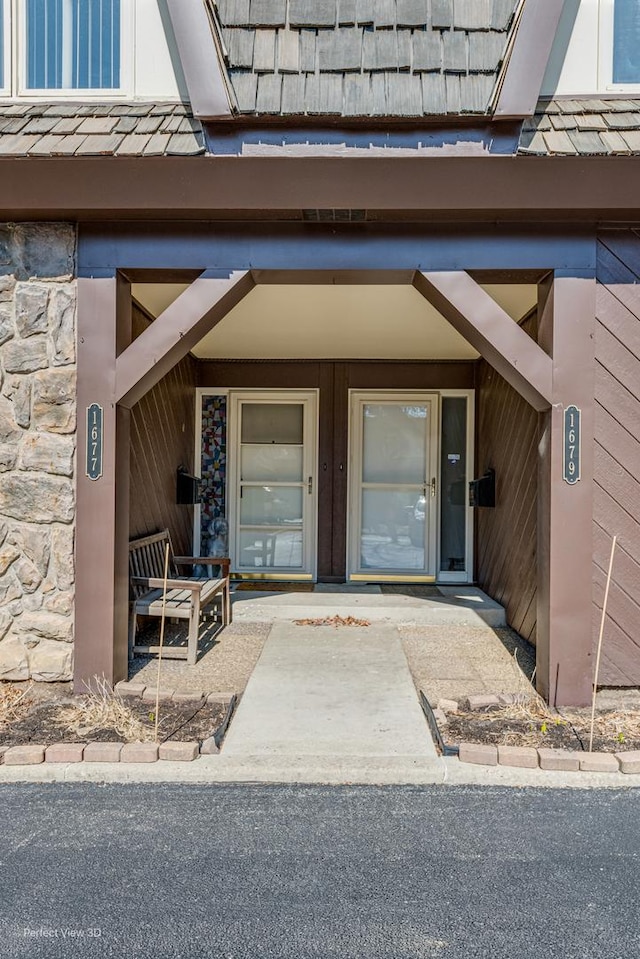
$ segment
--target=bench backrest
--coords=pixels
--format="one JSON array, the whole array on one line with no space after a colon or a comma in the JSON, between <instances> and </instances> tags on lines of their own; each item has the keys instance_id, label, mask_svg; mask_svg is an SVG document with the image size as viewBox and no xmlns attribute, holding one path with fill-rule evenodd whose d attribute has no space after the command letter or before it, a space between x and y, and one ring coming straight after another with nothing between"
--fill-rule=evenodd
<instances>
[{"instance_id":1,"label":"bench backrest","mask_svg":"<svg viewBox=\"0 0 640 959\"><path fill-rule=\"evenodd\" d=\"M169 546L169 555L168 578L175 579L178 575L174 560L174 555L169 530L164 530L158 533L129 542L129 577L164 578L165 554L167 543ZM131 592L136 599L146 591L146 587L131 583Z\"/></svg>"}]
</instances>

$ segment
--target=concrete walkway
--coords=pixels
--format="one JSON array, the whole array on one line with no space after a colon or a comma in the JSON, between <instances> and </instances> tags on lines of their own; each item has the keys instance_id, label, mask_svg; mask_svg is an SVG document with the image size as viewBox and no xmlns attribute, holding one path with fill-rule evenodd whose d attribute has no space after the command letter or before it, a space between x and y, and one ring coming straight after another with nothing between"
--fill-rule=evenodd
<instances>
[{"instance_id":1,"label":"concrete walkway","mask_svg":"<svg viewBox=\"0 0 640 959\"><path fill-rule=\"evenodd\" d=\"M317 586L312 593L300 592L237 591L232 594L234 622L264 622L290 621L299 617L314 618L338 615L351 615L374 622L405 623L428 625L454 625L503 627L506 623L504 608L475 586L438 586L439 595L426 598L399 594L383 594L379 586L367 584L360 585L348 584L344 586Z\"/></svg>"},{"instance_id":2,"label":"concrete walkway","mask_svg":"<svg viewBox=\"0 0 640 959\"><path fill-rule=\"evenodd\" d=\"M223 745L222 758L240 764L289 768L315 766L320 777L323 766L345 765L356 778L369 766L376 768L379 776L388 765L399 776L418 767L437 769L437 756L417 697L397 630L392 625L378 624L368 627L314 627L275 622Z\"/></svg>"}]
</instances>

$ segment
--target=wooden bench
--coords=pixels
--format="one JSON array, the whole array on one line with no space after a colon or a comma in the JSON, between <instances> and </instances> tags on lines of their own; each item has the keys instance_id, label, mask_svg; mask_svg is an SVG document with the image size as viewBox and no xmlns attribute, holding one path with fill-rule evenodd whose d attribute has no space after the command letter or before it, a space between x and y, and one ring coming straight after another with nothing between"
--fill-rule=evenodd
<instances>
[{"instance_id":1,"label":"wooden bench","mask_svg":"<svg viewBox=\"0 0 640 959\"><path fill-rule=\"evenodd\" d=\"M215 605L220 605L220 618L223 627L229 624L232 619L229 582L229 557L174 557L169 531L165 530L159 533L129 542L129 565L131 596L131 607L129 641L130 656L137 654L159 653L160 647L137 645L135 641L138 616L162 617L163 607L165 550L169 544L169 560L167 586L164 608L166 618L188 619L189 623L188 648L163 646L163 657L186 659L189 665L196 664L200 619ZM223 575L219 578L184 576L179 573L179 567L219 566Z\"/></svg>"}]
</instances>

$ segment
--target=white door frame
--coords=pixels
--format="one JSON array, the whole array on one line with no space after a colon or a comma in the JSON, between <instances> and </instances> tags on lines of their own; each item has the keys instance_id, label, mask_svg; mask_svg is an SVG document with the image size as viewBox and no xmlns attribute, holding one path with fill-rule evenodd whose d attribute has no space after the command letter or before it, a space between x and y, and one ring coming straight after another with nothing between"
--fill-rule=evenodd
<instances>
[{"instance_id":1,"label":"white door frame","mask_svg":"<svg viewBox=\"0 0 640 959\"><path fill-rule=\"evenodd\" d=\"M435 582L438 562L439 496L439 452L440 410L439 395L437 391L393 390L379 391L349 390L349 463L347 541L347 577L348 581L397 582ZM360 547L359 534L361 522L362 433L362 407L371 403L419 405L429 403L431 414L428 426L428 459L424 481L425 499L429 509L427 529L428 538L425 547L425 571L403 570L385 572L363 569L360 564ZM431 496L431 485L435 479L435 494Z\"/></svg>"},{"instance_id":2,"label":"white door frame","mask_svg":"<svg viewBox=\"0 0 640 959\"><path fill-rule=\"evenodd\" d=\"M318 398L320 390L287 390L229 390L227 436L228 449L227 462L227 514L229 522L229 546L232 571L237 578L253 580L292 580L315 581L317 577L317 524ZM239 511L238 492L240 480L239 464L240 448L240 407L243 402L286 403L302 403L304 407L304 462L303 471L305 491L303 495L303 567L298 570L284 567L267 569L263 572L258 569L239 569L237 561L237 544Z\"/></svg>"}]
</instances>

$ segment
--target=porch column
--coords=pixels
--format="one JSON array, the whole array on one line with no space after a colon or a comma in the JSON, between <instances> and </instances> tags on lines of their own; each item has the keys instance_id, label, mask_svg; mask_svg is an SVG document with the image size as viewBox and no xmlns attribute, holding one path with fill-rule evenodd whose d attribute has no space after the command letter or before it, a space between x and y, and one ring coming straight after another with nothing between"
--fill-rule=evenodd
<instances>
[{"instance_id":1,"label":"porch column","mask_svg":"<svg viewBox=\"0 0 640 959\"><path fill-rule=\"evenodd\" d=\"M129 410L118 408L115 401L116 357L131 341L131 302L129 285L120 275L107 278L78 280L78 438L77 461L75 647L74 690L81 693L99 676L111 683L127 678L128 557L129 477ZM95 404L102 409L102 465L100 478L92 479L87 475L87 410Z\"/></svg>"},{"instance_id":2,"label":"porch column","mask_svg":"<svg viewBox=\"0 0 640 959\"><path fill-rule=\"evenodd\" d=\"M589 702L592 688L593 474L595 359L594 354L595 302L595 280L592 275L568 276L556 271L555 276L539 286L539 343L553 359L553 407L540 413L538 507L537 676L538 691L553 705L584 705ZM565 409L570 406L578 407L581 416L580 457L580 479L571 485L564 478Z\"/></svg>"}]
</instances>

